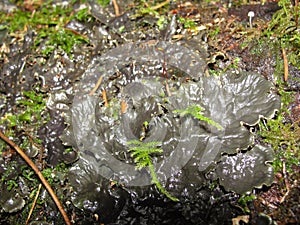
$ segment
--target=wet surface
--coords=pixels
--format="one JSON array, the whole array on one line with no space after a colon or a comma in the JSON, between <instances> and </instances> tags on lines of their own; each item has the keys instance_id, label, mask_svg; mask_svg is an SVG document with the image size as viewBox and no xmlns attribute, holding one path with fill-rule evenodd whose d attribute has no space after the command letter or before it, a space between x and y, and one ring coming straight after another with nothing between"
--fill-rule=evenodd
<instances>
[{"instance_id":1,"label":"wet surface","mask_svg":"<svg viewBox=\"0 0 300 225\"><path fill-rule=\"evenodd\" d=\"M249 150L250 154L241 153L239 157L228 157L232 160L226 162L229 166L219 164L216 175L227 189L242 193L265 184L271 185L273 174L272 168L265 163L272 160L272 150L257 146L252 150L248 149L253 140L251 133L240 122L255 126L261 116L271 117L280 106L279 98L273 94L268 94L272 85L255 74L239 74L231 73L218 77L207 77L204 72L203 59L188 49L181 47L179 43L175 44L160 42L154 46L141 43L122 46L93 61L86 71L73 99L72 110L72 121L68 130L62 138L69 145L76 146L79 152L79 161L71 168L69 178L74 190L72 197L73 203L78 207L97 214L105 210L110 216L109 222L113 222L112 213L124 215L128 206L139 207L141 199L148 201L148 196L157 196L155 188L149 186L151 179L145 170L137 171L128 152L128 142L142 138L144 142L161 141L165 156L158 158L156 164L158 179L166 182L166 188L182 202L192 200L198 189L211 182L205 178L207 173L221 158L221 154L233 154L241 150ZM199 104L205 108L205 114L224 127L219 130L191 118L181 118L172 112L178 109L184 109L193 104ZM101 85L94 97L89 94L99 79L99 73L103 77ZM190 222L190 215L186 214L177 219L182 223ZM161 207L159 201L152 199L151 209ZM149 123L146 133L141 136L144 120ZM107 108L103 98L103 90L105 90L109 104ZM131 220L140 220L138 211L132 215ZM231 181L227 179L228 174L237 173ZM111 182L115 182L118 186L107 189ZM124 100L127 108L122 111L121 106ZM236 165L239 169L231 169L229 165ZM164 63L168 73L164 76ZM254 175L249 184L248 180L250 175ZM135 196L135 201L128 196ZM146 214L147 209L140 209ZM168 79L164 86L163 80ZM193 61L198 63L190 65ZM110 63L105 63L108 58Z\"/></svg>"}]
</instances>

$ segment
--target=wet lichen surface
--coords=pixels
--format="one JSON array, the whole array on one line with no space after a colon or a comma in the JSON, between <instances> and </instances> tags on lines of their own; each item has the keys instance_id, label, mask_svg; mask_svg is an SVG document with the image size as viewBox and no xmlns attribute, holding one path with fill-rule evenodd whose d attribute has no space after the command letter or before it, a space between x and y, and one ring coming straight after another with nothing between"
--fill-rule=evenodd
<instances>
[{"instance_id":1,"label":"wet lichen surface","mask_svg":"<svg viewBox=\"0 0 300 225\"><path fill-rule=\"evenodd\" d=\"M300 134L299 83L299 49L298 6L283 0L277 2L266 2L252 1L247 5L217 1L209 1L201 3L190 2L88 1L35 1L15 2L5 1L1 4L0 29L1 51L0 102L1 130L23 149L32 159L55 190L73 223L80 224L299 224L299 138ZM2 139L0 145L1 156L0 161L1 187L0 224L64 224L63 219L44 187L39 191L39 181L32 170ZM37 200L31 215L30 210L36 196Z\"/></svg>"}]
</instances>

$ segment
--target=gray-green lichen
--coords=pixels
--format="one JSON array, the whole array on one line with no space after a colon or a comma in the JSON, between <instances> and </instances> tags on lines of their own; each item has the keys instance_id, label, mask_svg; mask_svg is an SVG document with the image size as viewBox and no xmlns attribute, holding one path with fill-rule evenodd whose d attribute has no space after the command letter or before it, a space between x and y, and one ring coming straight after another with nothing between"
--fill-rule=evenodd
<instances>
[{"instance_id":1,"label":"gray-green lichen","mask_svg":"<svg viewBox=\"0 0 300 225\"><path fill-rule=\"evenodd\" d=\"M258 145L256 145L249 151L245 153L239 153L234 156L224 156L221 161L216 167L216 173L219 178L220 176L220 184L228 190L232 190L236 192L241 194L251 190L254 187L260 187L264 184L265 185L271 185L273 181L273 168L269 165L267 163L273 160L273 153L272 149Z\"/></svg>"},{"instance_id":2,"label":"gray-green lichen","mask_svg":"<svg viewBox=\"0 0 300 225\"><path fill-rule=\"evenodd\" d=\"M0 206L1 206L3 211L9 213L17 212L23 208L25 204L25 200L23 198L18 192L19 191L11 190L12 191L4 190L4 188L1 192L0 197L1 195Z\"/></svg>"},{"instance_id":3,"label":"gray-green lichen","mask_svg":"<svg viewBox=\"0 0 300 225\"><path fill-rule=\"evenodd\" d=\"M146 192L141 190L152 184L148 170L135 170L135 166L127 151L129 141L141 139L145 142L162 142L163 155L154 159L154 164L158 178L170 193L180 199L183 190L193 191L207 182L206 173L213 171L225 189L241 193L272 182L273 177L272 168L266 163L272 160L272 149L253 144L254 137L248 128L258 123L260 117L271 118L280 107L279 97L272 92L272 84L259 75L251 72L229 72L217 77L204 75L205 62L202 56L177 43L158 42L154 44L134 43L125 45L112 50L104 55L93 60L76 89L70 116L67 117L70 124L62 138L66 144L75 146L79 153L79 161L71 168L70 180L74 190L72 199L76 206L94 211L101 210L102 207L93 196L105 196L108 205L116 203L118 199L126 198L127 193L111 194L107 185L111 180L132 193L143 196ZM199 121L191 117L180 117L173 111L185 109L191 105L199 105L205 109L204 115L221 125L225 129L219 130L203 121ZM95 95L88 95L102 75L102 82ZM104 89L107 96L108 108L103 98ZM146 120L148 126L146 130L144 126ZM253 167L246 167L249 163ZM123 103L126 107L121 109Z\"/></svg>"}]
</instances>

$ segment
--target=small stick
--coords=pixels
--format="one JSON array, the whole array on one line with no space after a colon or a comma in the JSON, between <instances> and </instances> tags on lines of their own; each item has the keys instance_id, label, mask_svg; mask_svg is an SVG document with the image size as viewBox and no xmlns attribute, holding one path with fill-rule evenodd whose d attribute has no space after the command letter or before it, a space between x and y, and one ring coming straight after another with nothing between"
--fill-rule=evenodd
<instances>
[{"instance_id":1,"label":"small stick","mask_svg":"<svg viewBox=\"0 0 300 225\"><path fill-rule=\"evenodd\" d=\"M62 205L52 188L42 174L37 167L28 156L24 153L22 149L20 148L12 141L7 137L0 131L0 138L1 138L18 152L18 153L26 162L34 171L37 175L45 187L57 206L64 219L66 224L69 225L71 225L71 223Z\"/></svg>"},{"instance_id":2,"label":"small stick","mask_svg":"<svg viewBox=\"0 0 300 225\"><path fill-rule=\"evenodd\" d=\"M282 168L283 167L282 171L284 176L284 180L286 187L287 191L291 190L290 189L290 184L288 179L288 175L286 171L286 164L283 160Z\"/></svg>"},{"instance_id":3,"label":"small stick","mask_svg":"<svg viewBox=\"0 0 300 225\"><path fill-rule=\"evenodd\" d=\"M26 225L28 224L33 211L37 201L40 191L40 190L42 186L42 184L39 184L37 192L34 200L30 209L29 214L26 221Z\"/></svg>"},{"instance_id":4,"label":"small stick","mask_svg":"<svg viewBox=\"0 0 300 225\"><path fill-rule=\"evenodd\" d=\"M171 91L170 93L168 82L166 80L166 91L169 98L171 95Z\"/></svg>"},{"instance_id":5,"label":"small stick","mask_svg":"<svg viewBox=\"0 0 300 225\"><path fill-rule=\"evenodd\" d=\"M64 30L69 31L78 36L80 36L85 39L88 40L88 37L85 35L81 34L81 33L70 28L64 27Z\"/></svg>"},{"instance_id":6,"label":"small stick","mask_svg":"<svg viewBox=\"0 0 300 225\"><path fill-rule=\"evenodd\" d=\"M108 107L108 102L106 93L105 88L102 92L102 96L104 101L104 106L107 107Z\"/></svg>"},{"instance_id":7,"label":"small stick","mask_svg":"<svg viewBox=\"0 0 300 225\"><path fill-rule=\"evenodd\" d=\"M284 161L283 162L282 167L282 171L284 179L285 187L286 185L286 190L287 190L283 197L281 198L280 203L283 203L288 195L290 191L290 184L288 178L288 176L286 170L286 165Z\"/></svg>"},{"instance_id":8,"label":"small stick","mask_svg":"<svg viewBox=\"0 0 300 225\"><path fill-rule=\"evenodd\" d=\"M90 91L89 96L91 96L96 92L100 85L102 81L103 77L104 76L100 76L100 77L97 82L94 88Z\"/></svg>"},{"instance_id":9,"label":"small stick","mask_svg":"<svg viewBox=\"0 0 300 225\"><path fill-rule=\"evenodd\" d=\"M156 10L166 5L171 1L169 0L167 0L155 6L151 7L152 10Z\"/></svg>"},{"instance_id":10,"label":"small stick","mask_svg":"<svg viewBox=\"0 0 300 225\"><path fill-rule=\"evenodd\" d=\"M275 205L266 201L266 200L261 197L256 198L261 201L261 203L268 207L273 209L277 209L278 207Z\"/></svg>"},{"instance_id":11,"label":"small stick","mask_svg":"<svg viewBox=\"0 0 300 225\"><path fill-rule=\"evenodd\" d=\"M128 105L127 104L125 100L123 99L121 99L121 113L126 113Z\"/></svg>"},{"instance_id":12,"label":"small stick","mask_svg":"<svg viewBox=\"0 0 300 225\"><path fill-rule=\"evenodd\" d=\"M299 20L298 15L299 12L298 11L299 0L295 0L295 8L294 6L295 11L295 15L296 29L298 29L298 18Z\"/></svg>"},{"instance_id":13,"label":"small stick","mask_svg":"<svg viewBox=\"0 0 300 225\"><path fill-rule=\"evenodd\" d=\"M285 49L283 48L282 47L282 52L284 64L284 81L287 81L288 79L288 72L289 74L288 67L288 61Z\"/></svg>"},{"instance_id":14,"label":"small stick","mask_svg":"<svg viewBox=\"0 0 300 225\"><path fill-rule=\"evenodd\" d=\"M120 16L119 6L118 5L116 0L112 0L113 6L114 6L115 14L116 17Z\"/></svg>"}]
</instances>

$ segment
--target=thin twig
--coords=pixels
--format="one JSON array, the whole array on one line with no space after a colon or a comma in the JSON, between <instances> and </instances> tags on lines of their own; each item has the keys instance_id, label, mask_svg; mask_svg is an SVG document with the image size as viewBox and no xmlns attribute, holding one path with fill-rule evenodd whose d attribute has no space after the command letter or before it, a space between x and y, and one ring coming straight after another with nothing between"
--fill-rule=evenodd
<instances>
[{"instance_id":1,"label":"thin twig","mask_svg":"<svg viewBox=\"0 0 300 225\"><path fill-rule=\"evenodd\" d=\"M257 199L261 201L261 203L268 207L269 208L276 209L279 207L275 205L271 203L270 203L263 198L261 197L257 197Z\"/></svg>"},{"instance_id":2,"label":"thin twig","mask_svg":"<svg viewBox=\"0 0 300 225\"><path fill-rule=\"evenodd\" d=\"M284 81L287 81L288 79L288 72L289 74L288 67L288 61L285 49L283 48L282 47L282 52L284 64Z\"/></svg>"},{"instance_id":3,"label":"thin twig","mask_svg":"<svg viewBox=\"0 0 300 225\"><path fill-rule=\"evenodd\" d=\"M299 23L298 25L299 14L298 10L299 0L295 0L295 8L294 6L295 11L295 15L296 29L298 29L298 27Z\"/></svg>"},{"instance_id":4,"label":"thin twig","mask_svg":"<svg viewBox=\"0 0 300 225\"><path fill-rule=\"evenodd\" d=\"M283 161L282 165L283 169L282 170L284 178L284 180L286 187L287 191L291 190L290 189L290 184L288 179L288 175L286 169L286 163Z\"/></svg>"},{"instance_id":5,"label":"thin twig","mask_svg":"<svg viewBox=\"0 0 300 225\"><path fill-rule=\"evenodd\" d=\"M287 188L287 190L285 194L283 196L280 201L280 203L283 203L285 201L289 194L291 189L295 187L296 186L297 186L298 181L296 180L294 180L293 184L288 187L290 188Z\"/></svg>"},{"instance_id":6,"label":"thin twig","mask_svg":"<svg viewBox=\"0 0 300 225\"><path fill-rule=\"evenodd\" d=\"M26 225L28 224L31 216L36 204L40 191L40 190L42 186L42 184L39 184L37 192L34 200L31 207L26 221Z\"/></svg>"},{"instance_id":7,"label":"thin twig","mask_svg":"<svg viewBox=\"0 0 300 225\"><path fill-rule=\"evenodd\" d=\"M285 201L285 199L288 195L290 191L290 184L288 179L288 175L286 169L286 164L283 160L282 167L282 174L283 172L284 181L286 188L286 192L283 197L282 197L280 201L281 203Z\"/></svg>"},{"instance_id":8,"label":"thin twig","mask_svg":"<svg viewBox=\"0 0 300 225\"><path fill-rule=\"evenodd\" d=\"M126 102L122 97L121 102L121 113L126 113L128 105L127 104Z\"/></svg>"},{"instance_id":9,"label":"thin twig","mask_svg":"<svg viewBox=\"0 0 300 225\"><path fill-rule=\"evenodd\" d=\"M114 8L115 12L115 16L118 17L120 14L119 7L116 0L112 0L112 1Z\"/></svg>"},{"instance_id":10,"label":"thin twig","mask_svg":"<svg viewBox=\"0 0 300 225\"><path fill-rule=\"evenodd\" d=\"M45 150L43 146L40 145L35 142L34 141L32 135L25 130L24 133L28 136L29 140L30 143L37 148L39 152L38 156L38 160L39 164L38 167L41 171L42 170L44 169L44 165L45 163L43 161L44 154Z\"/></svg>"},{"instance_id":11,"label":"thin twig","mask_svg":"<svg viewBox=\"0 0 300 225\"><path fill-rule=\"evenodd\" d=\"M100 76L100 77L97 82L94 88L90 91L89 96L91 96L96 92L100 85L102 81L103 77L104 76Z\"/></svg>"},{"instance_id":12,"label":"thin twig","mask_svg":"<svg viewBox=\"0 0 300 225\"><path fill-rule=\"evenodd\" d=\"M71 223L62 205L52 188L42 174L37 167L28 156L24 153L22 149L20 148L12 141L7 137L0 131L0 138L2 139L17 151L18 153L26 162L34 171L37 175L48 192L57 206L64 219L66 224L69 225L71 225Z\"/></svg>"},{"instance_id":13,"label":"thin twig","mask_svg":"<svg viewBox=\"0 0 300 225\"><path fill-rule=\"evenodd\" d=\"M82 37L84 39L88 40L88 37L85 35L81 34L81 33L70 28L64 27L64 30L69 31L78 36Z\"/></svg>"},{"instance_id":14,"label":"thin twig","mask_svg":"<svg viewBox=\"0 0 300 225\"><path fill-rule=\"evenodd\" d=\"M170 0L167 0L155 6L151 7L152 10L156 10L163 7L164 6L168 4L169 4Z\"/></svg>"},{"instance_id":15,"label":"thin twig","mask_svg":"<svg viewBox=\"0 0 300 225\"><path fill-rule=\"evenodd\" d=\"M104 101L104 106L107 107L108 107L108 101L106 93L106 92L105 88L102 92L102 96Z\"/></svg>"},{"instance_id":16,"label":"thin twig","mask_svg":"<svg viewBox=\"0 0 300 225\"><path fill-rule=\"evenodd\" d=\"M168 82L166 80L166 91L169 98L171 95L171 91L170 93Z\"/></svg>"}]
</instances>

